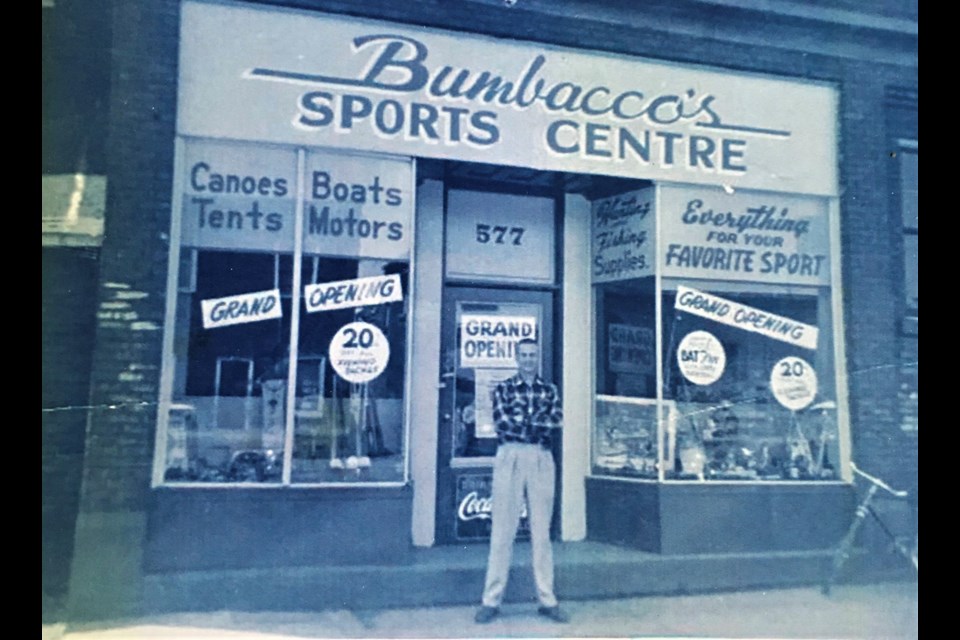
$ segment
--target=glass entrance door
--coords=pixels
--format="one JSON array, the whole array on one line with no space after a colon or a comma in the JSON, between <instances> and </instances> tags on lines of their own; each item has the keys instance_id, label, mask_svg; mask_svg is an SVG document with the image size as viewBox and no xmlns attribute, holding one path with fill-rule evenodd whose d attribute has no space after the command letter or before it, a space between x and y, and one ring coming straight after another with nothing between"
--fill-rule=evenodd
<instances>
[{"instance_id":1,"label":"glass entrance door","mask_svg":"<svg viewBox=\"0 0 960 640\"><path fill-rule=\"evenodd\" d=\"M437 542L444 543L487 540L490 532L490 497L493 457L496 453L497 441L492 409L491 392L496 384L516 373L514 352L516 341L526 337L535 338L541 343L541 376L556 382L554 362L553 293L549 291L448 286L444 293L441 345L441 386L439 407L437 515Z\"/></svg>"}]
</instances>

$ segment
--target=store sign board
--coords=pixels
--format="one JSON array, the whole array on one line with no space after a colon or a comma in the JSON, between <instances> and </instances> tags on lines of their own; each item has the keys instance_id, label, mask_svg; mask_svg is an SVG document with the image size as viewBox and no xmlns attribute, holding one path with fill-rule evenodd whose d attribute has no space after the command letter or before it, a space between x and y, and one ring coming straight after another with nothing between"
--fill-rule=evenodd
<instances>
[{"instance_id":1,"label":"store sign board","mask_svg":"<svg viewBox=\"0 0 960 640\"><path fill-rule=\"evenodd\" d=\"M446 238L446 268L448 277L544 284L552 284L554 280L555 230L554 201L548 198L477 191L450 190L447 197Z\"/></svg>"},{"instance_id":2,"label":"store sign board","mask_svg":"<svg viewBox=\"0 0 960 640\"><path fill-rule=\"evenodd\" d=\"M822 198L739 191L728 193L721 189L660 185L661 273L667 277L729 280L778 284L822 286L830 283L829 229L826 200Z\"/></svg>"},{"instance_id":3,"label":"store sign board","mask_svg":"<svg viewBox=\"0 0 960 640\"><path fill-rule=\"evenodd\" d=\"M517 316L474 314L465 314L460 317L460 368L516 368L515 346L518 341L524 338L537 339L537 318L533 316Z\"/></svg>"},{"instance_id":4,"label":"store sign board","mask_svg":"<svg viewBox=\"0 0 960 640\"><path fill-rule=\"evenodd\" d=\"M816 349L818 336L818 328L786 317L771 313L718 296L680 285L677 289L675 309L689 313L730 326L760 334L770 338L808 349Z\"/></svg>"},{"instance_id":5,"label":"store sign board","mask_svg":"<svg viewBox=\"0 0 960 640\"><path fill-rule=\"evenodd\" d=\"M561 171L836 196L838 189L836 141L838 90L825 85L685 66L607 53L592 52L294 10L192 1L182 5L178 126L179 134L352 149Z\"/></svg>"},{"instance_id":6,"label":"store sign board","mask_svg":"<svg viewBox=\"0 0 960 640\"><path fill-rule=\"evenodd\" d=\"M310 152L306 161L303 252L310 254L387 259L407 259L409 255L413 205L412 184L412 164L410 160L361 155L351 155L326 152Z\"/></svg>"},{"instance_id":7,"label":"store sign board","mask_svg":"<svg viewBox=\"0 0 960 640\"><path fill-rule=\"evenodd\" d=\"M271 319L282 318L282 309L279 289L268 290L212 299L201 300L202 321L204 329L210 329Z\"/></svg>"},{"instance_id":8,"label":"store sign board","mask_svg":"<svg viewBox=\"0 0 960 640\"><path fill-rule=\"evenodd\" d=\"M293 251L296 198L296 153L290 150L205 140L189 140L185 143L183 167L181 174L181 245L188 247L208 249L274 251Z\"/></svg>"},{"instance_id":9,"label":"store sign board","mask_svg":"<svg viewBox=\"0 0 960 640\"><path fill-rule=\"evenodd\" d=\"M594 283L612 282L653 275L654 259L654 214L653 210L654 190L649 188L597 200L592 203L592 255L591 270Z\"/></svg>"},{"instance_id":10,"label":"store sign board","mask_svg":"<svg viewBox=\"0 0 960 640\"><path fill-rule=\"evenodd\" d=\"M292 253L294 249L296 201L298 191L296 150L245 143L190 139L184 142L184 159L181 179L182 245L203 249L248 250ZM305 254L365 258L406 260L409 256L413 205L412 188L412 163L408 160L327 151L308 153L303 187L304 199L303 250Z\"/></svg>"},{"instance_id":11,"label":"store sign board","mask_svg":"<svg viewBox=\"0 0 960 640\"><path fill-rule=\"evenodd\" d=\"M608 361L610 370L619 373L653 374L655 370L655 345L654 332L651 328L611 322L608 326Z\"/></svg>"},{"instance_id":12,"label":"store sign board","mask_svg":"<svg viewBox=\"0 0 960 640\"><path fill-rule=\"evenodd\" d=\"M399 273L382 276L376 276L308 285L304 289L304 301L307 312L315 312L382 304L392 302L402 301L402 289Z\"/></svg>"}]
</instances>

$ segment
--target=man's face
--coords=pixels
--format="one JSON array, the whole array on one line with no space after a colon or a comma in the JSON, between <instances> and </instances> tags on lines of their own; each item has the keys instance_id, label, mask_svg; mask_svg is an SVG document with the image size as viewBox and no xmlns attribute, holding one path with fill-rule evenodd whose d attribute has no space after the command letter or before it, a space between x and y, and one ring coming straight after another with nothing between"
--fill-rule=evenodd
<instances>
[{"instance_id":1,"label":"man's face","mask_svg":"<svg viewBox=\"0 0 960 640\"><path fill-rule=\"evenodd\" d=\"M516 358L520 372L529 375L537 375L539 368L539 349L537 344L524 343L519 345L517 349Z\"/></svg>"}]
</instances>

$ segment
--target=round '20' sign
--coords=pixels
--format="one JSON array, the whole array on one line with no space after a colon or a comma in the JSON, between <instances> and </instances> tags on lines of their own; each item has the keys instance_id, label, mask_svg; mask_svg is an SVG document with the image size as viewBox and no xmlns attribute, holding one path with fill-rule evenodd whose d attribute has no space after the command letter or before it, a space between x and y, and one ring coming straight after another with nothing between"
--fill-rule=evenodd
<instances>
[{"instance_id":1,"label":"round '20' sign","mask_svg":"<svg viewBox=\"0 0 960 640\"><path fill-rule=\"evenodd\" d=\"M332 339L329 348L330 363L336 373L349 382L358 384L372 381L384 372L389 360L390 350L388 339L377 326L366 322L355 321L341 327Z\"/></svg>"},{"instance_id":2,"label":"round '20' sign","mask_svg":"<svg viewBox=\"0 0 960 640\"><path fill-rule=\"evenodd\" d=\"M770 384L771 390L774 396L781 405L793 411L801 410L812 403L817 393L818 383L816 373L812 366L802 358L796 357L785 357L777 362L771 371Z\"/></svg>"}]
</instances>

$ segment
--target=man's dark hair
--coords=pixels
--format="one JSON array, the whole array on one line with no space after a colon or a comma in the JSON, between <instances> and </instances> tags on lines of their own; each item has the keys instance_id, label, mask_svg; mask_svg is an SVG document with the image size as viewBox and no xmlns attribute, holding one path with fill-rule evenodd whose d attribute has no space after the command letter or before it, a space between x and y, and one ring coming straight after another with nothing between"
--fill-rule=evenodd
<instances>
[{"instance_id":1,"label":"man's dark hair","mask_svg":"<svg viewBox=\"0 0 960 640\"><path fill-rule=\"evenodd\" d=\"M519 349L520 346L525 344L530 345L539 346L538 341L534 338L528 337L524 337L517 341L516 346Z\"/></svg>"}]
</instances>

